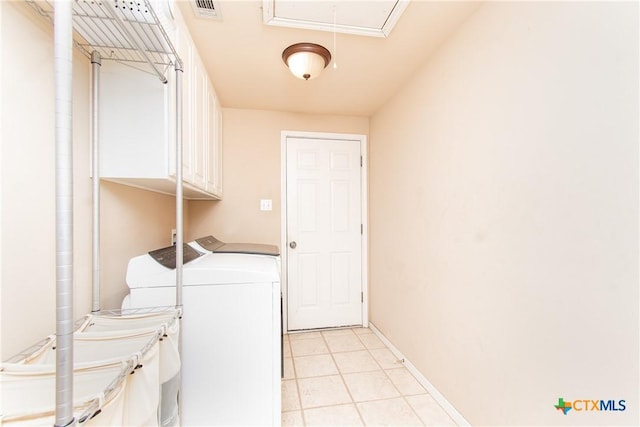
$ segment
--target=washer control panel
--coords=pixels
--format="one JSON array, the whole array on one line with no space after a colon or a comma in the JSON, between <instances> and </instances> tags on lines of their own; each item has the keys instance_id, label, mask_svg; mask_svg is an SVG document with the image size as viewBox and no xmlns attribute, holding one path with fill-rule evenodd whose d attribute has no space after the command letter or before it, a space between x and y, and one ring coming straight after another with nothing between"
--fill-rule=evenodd
<instances>
[{"instance_id":1,"label":"washer control panel","mask_svg":"<svg viewBox=\"0 0 640 427\"><path fill-rule=\"evenodd\" d=\"M176 269L176 245L171 246L154 250L148 253L154 260L163 266L170 269ZM203 255L187 244L183 244L183 265L198 258Z\"/></svg>"}]
</instances>

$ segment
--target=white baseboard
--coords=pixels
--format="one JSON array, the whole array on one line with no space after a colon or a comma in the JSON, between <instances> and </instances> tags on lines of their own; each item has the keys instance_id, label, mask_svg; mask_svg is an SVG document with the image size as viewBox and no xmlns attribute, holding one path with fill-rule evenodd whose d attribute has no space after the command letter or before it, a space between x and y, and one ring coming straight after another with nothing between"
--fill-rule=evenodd
<instances>
[{"instance_id":1,"label":"white baseboard","mask_svg":"<svg viewBox=\"0 0 640 427\"><path fill-rule=\"evenodd\" d=\"M369 327L374 333L390 350L403 364L434 399L439 404L458 426L472 426L462 415L436 388L389 340L376 328L374 324L369 323Z\"/></svg>"}]
</instances>

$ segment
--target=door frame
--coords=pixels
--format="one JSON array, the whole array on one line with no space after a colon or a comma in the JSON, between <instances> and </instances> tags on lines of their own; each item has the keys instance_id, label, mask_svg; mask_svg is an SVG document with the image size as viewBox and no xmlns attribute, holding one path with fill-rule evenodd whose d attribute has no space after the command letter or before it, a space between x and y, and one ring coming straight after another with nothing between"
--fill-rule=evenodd
<instances>
[{"instance_id":1,"label":"door frame","mask_svg":"<svg viewBox=\"0 0 640 427\"><path fill-rule=\"evenodd\" d=\"M285 333L289 333L288 324L288 286L287 275L288 271L287 224L287 138L338 140L345 140L358 141L360 145L360 151L362 158L362 164L360 177L361 209L361 222L363 229L361 243L361 282L363 296L362 311L362 327L368 327L368 205L368 185L367 136L362 134L353 134L297 131L283 130L281 134L281 239L280 243L281 271L282 315L282 326Z\"/></svg>"}]
</instances>

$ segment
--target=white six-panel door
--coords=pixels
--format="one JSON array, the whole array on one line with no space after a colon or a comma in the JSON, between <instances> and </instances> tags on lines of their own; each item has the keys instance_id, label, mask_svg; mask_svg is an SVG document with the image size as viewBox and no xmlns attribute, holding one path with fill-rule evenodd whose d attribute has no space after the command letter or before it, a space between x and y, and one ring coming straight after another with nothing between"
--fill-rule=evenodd
<instances>
[{"instance_id":1,"label":"white six-panel door","mask_svg":"<svg viewBox=\"0 0 640 427\"><path fill-rule=\"evenodd\" d=\"M287 246L282 249L287 251L287 302L288 330L334 327L362 324L362 294L361 165L360 141L349 140L300 138L287 137L286 142L286 190Z\"/></svg>"}]
</instances>

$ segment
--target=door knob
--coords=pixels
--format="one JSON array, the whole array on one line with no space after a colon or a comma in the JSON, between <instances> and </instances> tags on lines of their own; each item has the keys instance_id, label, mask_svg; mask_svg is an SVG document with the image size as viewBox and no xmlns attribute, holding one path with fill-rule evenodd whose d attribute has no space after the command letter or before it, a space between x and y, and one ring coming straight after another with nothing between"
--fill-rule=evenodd
<instances>
[{"instance_id":1,"label":"door knob","mask_svg":"<svg viewBox=\"0 0 640 427\"><path fill-rule=\"evenodd\" d=\"M293 241L289 243L289 245L291 249L295 249L297 247L297 243L294 241Z\"/></svg>"}]
</instances>

